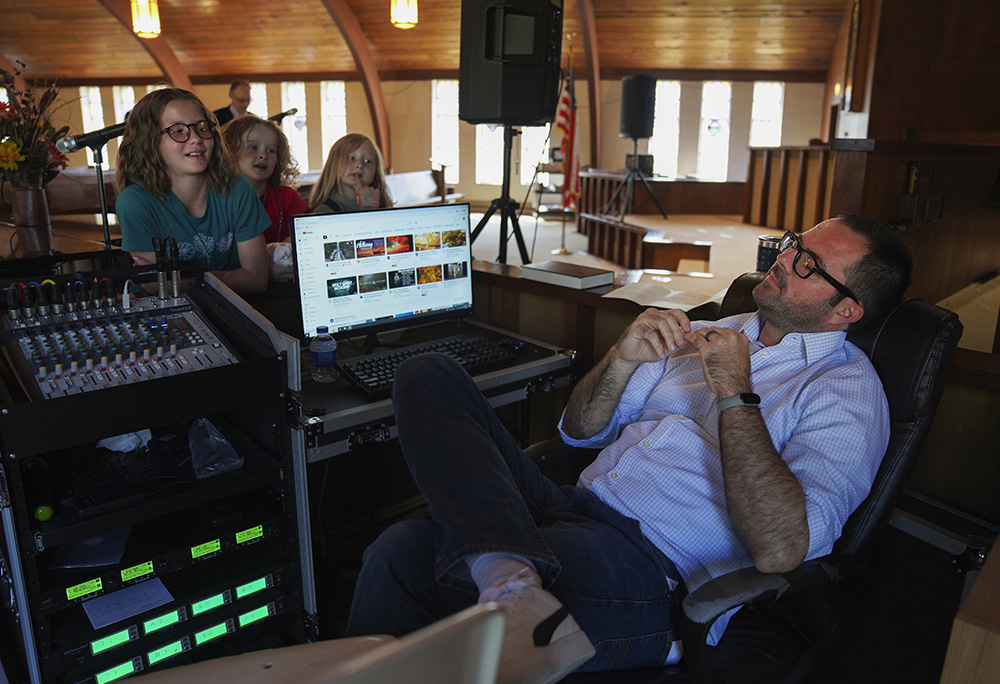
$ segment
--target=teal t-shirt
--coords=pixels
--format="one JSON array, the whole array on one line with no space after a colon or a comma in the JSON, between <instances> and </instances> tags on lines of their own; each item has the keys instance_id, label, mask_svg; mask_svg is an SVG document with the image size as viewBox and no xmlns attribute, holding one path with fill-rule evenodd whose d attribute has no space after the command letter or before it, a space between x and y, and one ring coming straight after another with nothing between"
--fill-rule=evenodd
<instances>
[{"instance_id":1,"label":"teal t-shirt","mask_svg":"<svg viewBox=\"0 0 1000 684\"><path fill-rule=\"evenodd\" d=\"M156 199L141 185L133 184L123 189L116 201L116 213L123 235L122 250L130 252L152 252L152 236L164 238L171 236L177 241L180 259L198 260L209 270L232 270L241 268L236 243L251 239L260 234L270 225L271 221L247 179L240 175L223 196L209 190L205 214L200 217L191 217L179 199L171 190L163 200Z\"/></svg>"}]
</instances>

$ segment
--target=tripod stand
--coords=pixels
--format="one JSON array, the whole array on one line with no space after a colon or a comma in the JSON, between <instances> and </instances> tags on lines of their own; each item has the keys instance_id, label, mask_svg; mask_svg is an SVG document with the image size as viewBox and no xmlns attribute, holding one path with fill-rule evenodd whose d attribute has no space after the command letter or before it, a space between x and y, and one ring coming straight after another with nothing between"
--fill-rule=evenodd
<instances>
[{"instance_id":1,"label":"tripod stand","mask_svg":"<svg viewBox=\"0 0 1000 684\"><path fill-rule=\"evenodd\" d=\"M508 125L504 125L504 165L501 197L493 200L489 208L472 233L470 239L470 244L474 242L495 212L500 211L501 224L498 263L506 263L508 237L507 232L508 219L511 221L512 231L517 243L523 264L531 263L518 221L518 212L519 204L510 197L510 167L513 139L514 135L518 134Z\"/></svg>"},{"instance_id":2,"label":"tripod stand","mask_svg":"<svg viewBox=\"0 0 1000 684\"><path fill-rule=\"evenodd\" d=\"M668 218L656 198L651 186L638 167L638 158L637 149L638 143L637 139L633 138L634 148L632 158L632 166L628 169L625 177L621 180L612 196L601 210L601 214L608 214L618 198L622 195L622 201L619 216L619 220L623 219L626 213L633 207L635 178L637 177L641 180L654 203L659 210L663 218Z\"/></svg>"}]
</instances>

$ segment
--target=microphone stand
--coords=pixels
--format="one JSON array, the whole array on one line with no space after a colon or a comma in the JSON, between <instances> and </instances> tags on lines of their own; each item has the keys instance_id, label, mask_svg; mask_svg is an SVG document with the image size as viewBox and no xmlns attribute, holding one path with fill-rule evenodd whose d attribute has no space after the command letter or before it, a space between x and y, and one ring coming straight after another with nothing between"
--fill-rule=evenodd
<instances>
[{"instance_id":1,"label":"microphone stand","mask_svg":"<svg viewBox=\"0 0 1000 684\"><path fill-rule=\"evenodd\" d=\"M107 267L111 268L111 262L110 253L112 249L111 244L107 203L106 198L105 185L103 175L103 159L102 150L107 141L99 143L101 144L90 147L93 152L93 159L97 175L97 185L99 193L99 201L102 218L104 241L104 251L108 254Z\"/></svg>"}]
</instances>

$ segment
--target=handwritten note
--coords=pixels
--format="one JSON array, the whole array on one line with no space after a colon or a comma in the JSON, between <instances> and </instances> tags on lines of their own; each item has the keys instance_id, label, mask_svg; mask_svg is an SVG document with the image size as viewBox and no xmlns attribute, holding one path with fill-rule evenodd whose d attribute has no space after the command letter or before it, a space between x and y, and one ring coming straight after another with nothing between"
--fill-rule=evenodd
<instances>
[{"instance_id":1,"label":"handwritten note","mask_svg":"<svg viewBox=\"0 0 1000 684\"><path fill-rule=\"evenodd\" d=\"M144 612L170 602L174 599L158 577L153 579L126 587L120 590L87 601L82 604L92 625L95 630L135 616Z\"/></svg>"}]
</instances>

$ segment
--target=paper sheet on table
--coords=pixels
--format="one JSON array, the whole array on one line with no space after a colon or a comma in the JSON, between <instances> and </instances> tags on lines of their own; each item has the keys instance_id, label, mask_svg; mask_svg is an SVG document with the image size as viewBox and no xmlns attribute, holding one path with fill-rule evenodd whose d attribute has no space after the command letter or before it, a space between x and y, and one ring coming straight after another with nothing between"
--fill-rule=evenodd
<instances>
[{"instance_id":1,"label":"paper sheet on table","mask_svg":"<svg viewBox=\"0 0 1000 684\"><path fill-rule=\"evenodd\" d=\"M628 299L643 306L671 309L680 309L686 311L719 298L723 296L728 288L725 288L714 294L710 295L674 289L664 282L651 279L647 280L644 275L640 282L627 285L603 295L603 297Z\"/></svg>"},{"instance_id":2,"label":"paper sheet on table","mask_svg":"<svg viewBox=\"0 0 1000 684\"><path fill-rule=\"evenodd\" d=\"M95 630L139 614L170 602L173 598L160 579L157 577L84 602L83 606L92 625Z\"/></svg>"}]
</instances>

